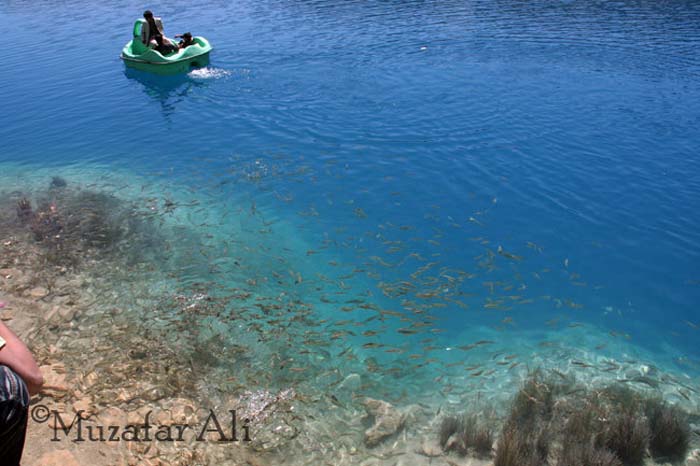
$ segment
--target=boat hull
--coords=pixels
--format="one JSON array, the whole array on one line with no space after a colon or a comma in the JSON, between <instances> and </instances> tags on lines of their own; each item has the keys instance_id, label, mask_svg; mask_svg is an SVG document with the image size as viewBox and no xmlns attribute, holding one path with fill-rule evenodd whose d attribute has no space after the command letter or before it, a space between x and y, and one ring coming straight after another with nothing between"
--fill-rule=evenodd
<instances>
[{"instance_id":1,"label":"boat hull","mask_svg":"<svg viewBox=\"0 0 700 466\"><path fill-rule=\"evenodd\" d=\"M206 39L201 37L194 37L194 44L169 55L164 55L153 49L147 48L137 39L132 40L125 45L120 55L126 66L132 68L156 74L167 75L186 73L192 69L207 66L209 63L209 57L212 47Z\"/></svg>"},{"instance_id":2,"label":"boat hull","mask_svg":"<svg viewBox=\"0 0 700 466\"><path fill-rule=\"evenodd\" d=\"M129 57L122 55L120 57L124 62L127 67L147 72L164 75L170 75L186 73L195 68L206 67L209 63L209 51L201 55L186 58L172 62L151 62L134 57Z\"/></svg>"}]
</instances>

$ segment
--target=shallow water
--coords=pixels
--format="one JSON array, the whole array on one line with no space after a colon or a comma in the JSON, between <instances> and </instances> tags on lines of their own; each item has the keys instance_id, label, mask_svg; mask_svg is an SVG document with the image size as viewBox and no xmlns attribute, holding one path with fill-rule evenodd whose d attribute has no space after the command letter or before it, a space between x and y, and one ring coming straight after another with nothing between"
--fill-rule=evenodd
<instances>
[{"instance_id":1,"label":"shallow water","mask_svg":"<svg viewBox=\"0 0 700 466\"><path fill-rule=\"evenodd\" d=\"M211 2L205 9L177 1L158 11L169 35L188 30L207 37L214 47L209 68L166 79L126 69L117 56L143 6L130 1L112 5L46 1L30 7L20 2L4 2L0 8L5 33L25 46L4 53L1 126L0 191L42 192L55 174L65 178L69 186L106 192L137 205L135 217L152 208L162 217L160 239L136 242L151 272L107 280L138 321L153 303L138 300L136 288L149 279L152 299L200 293L221 297L232 290L253 294L233 323L212 314L166 330L174 342L199 325L210 354L242 337L239 330L260 318L243 315L260 303L281 302L309 320L268 319L258 332L324 352L314 360L297 356L309 381L333 368L343 376L358 372L375 384L362 394L384 397L398 386L407 388L404 403L419 400L441 403L446 392L431 380L455 373L484 391L507 397L507 384L522 368L546 365L572 371L571 360L630 362L631 366L652 365L698 384L699 351L700 169L700 6L694 2L234 2ZM250 341L246 363L271 376L243 383L281 388L302 383L294 372L278 380L264 362L278 350ZM484 363L486 374L500 352L517 354L518 368L502 365L486 377L463 367ZM481 340L494 342L465 350L458 348ZM166 254L149 255L167 243ZM235 369L216 362L223 373Z\"/></svg>"}]
</instances>

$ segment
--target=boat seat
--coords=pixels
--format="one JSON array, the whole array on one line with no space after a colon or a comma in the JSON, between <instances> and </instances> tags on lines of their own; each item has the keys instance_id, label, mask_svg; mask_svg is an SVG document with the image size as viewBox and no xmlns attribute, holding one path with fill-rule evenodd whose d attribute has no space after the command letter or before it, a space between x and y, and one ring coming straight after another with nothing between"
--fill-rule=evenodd
<instances>
[{"instance_id":1,"label":"boat seat","mask_svg":"<svg viewBox=\"0 0 700 466\"><path fill-rule=\"evenodd\" d=\"M137 19L134 25L133 32L133 38L140 40L142 44L145 44L150 32L150 27L148 23L145 19ZM163 37L164 37L162 20L159 16L154 18L158 30Z\"/></svg>"},{"instance_id":2,"label":"boat seat","mask_svg":"<svg viewBox=\"0 0 700 466\"><path fill-rule=\"evenodd\" d=\"M134 24L133 31L132 48L134 52L139 54L145 52L148 47L146 43L147 38L149 33L149 27L148 22L144 19L137 19Z\"/></svg>"}]
</instances>

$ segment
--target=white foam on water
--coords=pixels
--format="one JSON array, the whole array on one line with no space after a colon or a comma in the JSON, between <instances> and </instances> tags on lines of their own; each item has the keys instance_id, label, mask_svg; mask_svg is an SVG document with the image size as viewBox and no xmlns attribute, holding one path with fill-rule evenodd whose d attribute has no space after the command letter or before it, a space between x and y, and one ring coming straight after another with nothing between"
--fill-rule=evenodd
<instances>
[{"instance_id":1,"label":"white foam on water","mask_svg":"<svg viewBox=\"0 0 700 466\"><path fill-rule=\"evenodd\" d=\"M217 79L226 77L232 75L231 71L219 68L214 68L206 67L193 70L187 74L188 76L193 78L200 79Z\"/></svg>"}]
</instances>

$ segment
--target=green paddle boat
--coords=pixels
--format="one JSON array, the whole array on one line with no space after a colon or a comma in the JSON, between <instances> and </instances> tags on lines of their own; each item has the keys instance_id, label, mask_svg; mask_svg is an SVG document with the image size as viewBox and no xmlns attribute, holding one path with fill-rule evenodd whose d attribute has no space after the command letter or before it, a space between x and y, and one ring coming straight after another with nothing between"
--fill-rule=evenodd
<instances>
[{"instance_id":1,"label":"green paddle boat","mask_svg":"<svg viewBox=\"0 0 700 466\"><path fill-rule=\"evenodd\" d=\"M205 67L209 62L209 54L212 49L211 45L204 37L193 36L193 44L170 54L164 55L144 43L148 35L149 26L146 20L138 19L135 23L133 29L133 38L124 47L120 55L126 66L140 70L154 73L170 75L189 72L192 68ZM177 46L177 43L164 37L164 40L168 40Z\"/></svg>"}]
</instances>

